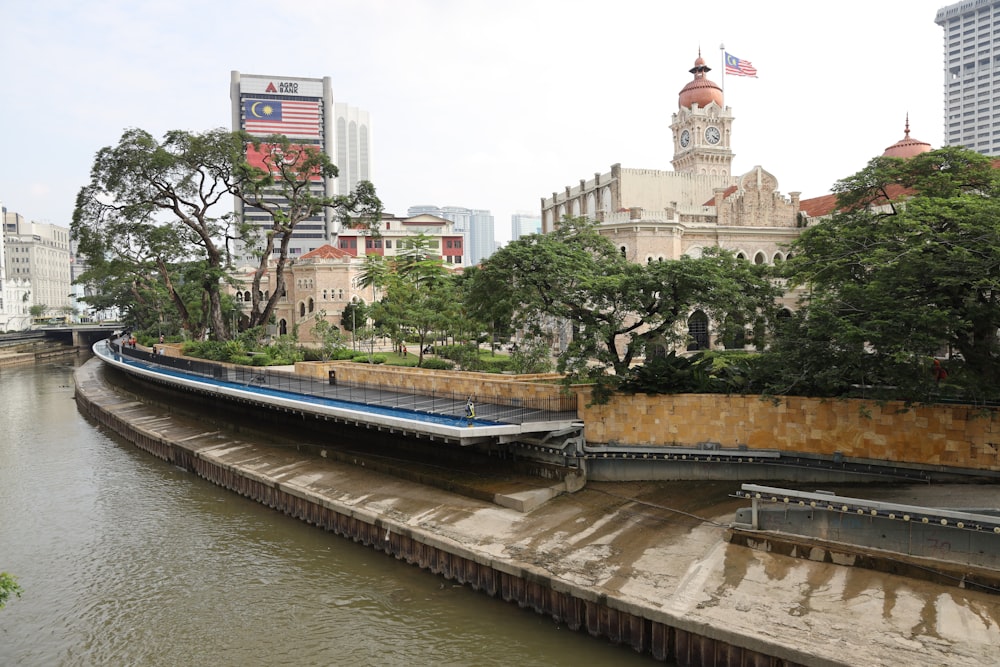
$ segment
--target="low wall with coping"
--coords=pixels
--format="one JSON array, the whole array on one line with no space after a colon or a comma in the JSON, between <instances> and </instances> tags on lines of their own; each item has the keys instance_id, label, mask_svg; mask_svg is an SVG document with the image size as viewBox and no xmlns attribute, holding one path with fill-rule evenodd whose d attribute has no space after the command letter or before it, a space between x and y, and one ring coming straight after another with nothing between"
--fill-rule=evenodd
<instances>
[{"instance_id":1,"label":"low wall with coping","mask_svg":"<svg viewBox=\"0 0 1000 667\"><path fill-rule=\"evenodd\" d=\"M588 400L581 395L579 414L584 423L587 444L671 446L694 446L706 442L718 443L723 447L746 447L831 456L839 453L846 457L925 465L937 465L1000 472L1000 411L972 406L940 405L909 406L899 401L880 403L867 400L782 397L775 401L755 396L733 396L710 394L638 395L616 396L606 405L587 405Z\"/></svg>"},{"instance_id":2,"label":"low wall with coping","mask_svg":"<svg viewBox=\"0 0 1000 667\"><path fill-rule=\"evenodd\" d=\"M339 361L335 362L299 362L295 364L295 373L326 381L330 369L336 372L337 381L373 387L383 387L416 394L470 396L481 402L497 402L505 404L515 401L524 406L557 411L577 411L577 393L566 393L559 374L506 375L500 374L437 370Z\"/></svg>"}]
</instances>

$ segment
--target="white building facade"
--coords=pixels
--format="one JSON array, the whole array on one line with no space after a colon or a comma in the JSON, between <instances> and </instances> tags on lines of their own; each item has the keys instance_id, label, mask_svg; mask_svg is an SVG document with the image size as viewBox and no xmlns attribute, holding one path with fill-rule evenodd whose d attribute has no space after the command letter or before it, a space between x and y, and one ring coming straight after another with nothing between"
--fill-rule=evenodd
<instances>
[{"instance_id":1,"label":"white building facade","mask_svg":"<svg viewBox=\"0 0 1000 667\"><path fill-rule=\"evenodd\" d=\"M73 307L69 229L49 223L30 222L20 214L4 211L4 223L3 260L5 281L19 281L19 290L23 290L26 283L30 285L29 309L32 305L45 306L45 315L58 315ZM23 294L20 303L10 305L20 311L24 303Z\"/></svg>"},{"instance_id":2,"label":"white building facade","mask_svg":"<svg viewBox=\"0 0 1000 667\"><path fill-rule=\"evenodd\" d=\"M536 213L517 212L511 215L511 239L516 240L524 236L542 233L542 226L541 217Z\"/></svg>"},{"instance_id":3,"label":"white building facade","mask_svg":"<svg viewBox=\"0 0 1000 667\"><path fill-rule=\"evenodd\" d=\"M1000 32L1000 0L967 0L941 8L934 21L944 29L944 137L946 146L962 146L985 155L1000 156L1000 77L1000 40L995 39Z\"/></svg>"}]
</instances>

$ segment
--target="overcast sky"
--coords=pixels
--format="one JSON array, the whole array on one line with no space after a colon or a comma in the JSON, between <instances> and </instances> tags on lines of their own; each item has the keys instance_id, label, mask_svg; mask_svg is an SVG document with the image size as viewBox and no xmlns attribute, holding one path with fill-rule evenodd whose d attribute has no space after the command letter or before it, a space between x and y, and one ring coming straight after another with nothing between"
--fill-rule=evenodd
<instances>
[{"instance_id":1,"label":"overcast sky","mask_svg":"<svg viewBox=\"0 0 1000 667\"><path fill-rule=\"evenodd\" d=\"M0 163L0 203L30 219L69 226L77 190L87 182L95 152L118 141L125 128L139 127L159 137L172 128L199 131L230 126L229 72L331 78L335 99L370 112L374 153L373 180L388 212L403 216L415 204L490 209L499 241L509 240L511 213L540 211L540 199L618 163L627 168L672 169L671 115L700 48L717 83L722 83L720 47L757 67L759 79L725 76L726 103L733 111L734 174L760 165L777 177L780 191L819 197L902 137L908 112L912 136L939 148L943 141L943 32L934 22L937 9L952 3L926 0L842 0L835 2L620 0L170 0L10 0L0 6L0 60L4 156Z\"/></svg>"}]
</instances>

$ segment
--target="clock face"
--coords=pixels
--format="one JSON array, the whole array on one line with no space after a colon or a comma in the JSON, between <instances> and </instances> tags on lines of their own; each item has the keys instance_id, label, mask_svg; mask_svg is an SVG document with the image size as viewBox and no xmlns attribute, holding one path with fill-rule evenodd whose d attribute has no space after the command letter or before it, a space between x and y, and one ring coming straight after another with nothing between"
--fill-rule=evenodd
<instances>
[{"instance_id":1,"label":"clock face","mask_svg":"<svg viewBox=\"0 0 1000 667\"><path fill-rule=\"evenodd\" d=\"M721 136L719 129L713 126L709 126L705 131L705 137L706 141L710 144L716 144L720 142Z\"/></svg>"},{"instance_id":2,"label":"clock face","mask_svg":"<svg viewBox=\"0 0 1000 667\"><path fill-rule=\"evenodd\" d=\"M684 129L680 136L680 145L685 148L689 146L690 142L690 135L689 131Z\"/></svg>"}]
</instances>

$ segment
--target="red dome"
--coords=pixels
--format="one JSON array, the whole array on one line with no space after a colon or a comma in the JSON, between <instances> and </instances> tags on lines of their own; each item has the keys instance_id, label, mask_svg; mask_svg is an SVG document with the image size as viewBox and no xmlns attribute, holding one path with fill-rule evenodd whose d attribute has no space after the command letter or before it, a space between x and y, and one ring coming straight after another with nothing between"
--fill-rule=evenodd
<instances>
[{"instance_id":1,"label":"red dome","mask_svg":"<svg viewBox=\"0 0 1000 667\"><path fill-rule=\"evenodd\" d=\"M909 136L909 123L907 114L904 138L889 147L884 151L883 156L906 159L932 150L931 145L925 142L920 141Z\"/></svg>"},{"instance_id":2,"label":"red dome","mask_svg":"<svg viewBox=\"0 0 1000 667\"><path fill-rule=\"evenodd\" d=\"M699 55L690 71L694 75L694 79L681 90L679 96L679 107L691 108L695 104L702 108L713 102L722 107L724 99L722 89L715 83L705 77L710 68L705 65L705 60Z\"/></svg>"}]
</instances>

